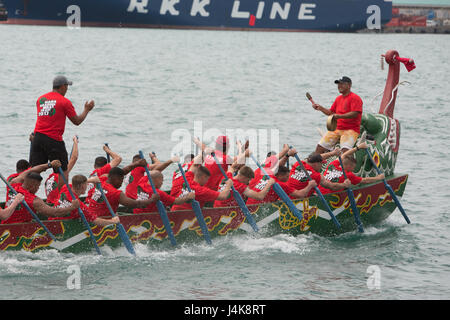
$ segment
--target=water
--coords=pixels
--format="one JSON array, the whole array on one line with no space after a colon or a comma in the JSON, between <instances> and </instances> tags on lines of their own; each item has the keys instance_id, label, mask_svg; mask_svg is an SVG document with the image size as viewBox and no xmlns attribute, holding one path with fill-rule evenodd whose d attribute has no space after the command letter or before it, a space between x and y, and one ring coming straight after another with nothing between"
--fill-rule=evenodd
<instances>
[{"instance_id":1,"label":"water","mask_svg":"<svg viewBox=\"0 0 450 320\"><path fill-rule=\"evenodd\" d=\"M0 172L5 175L13 173L16 160L28 157L29 143L27 139L35 124L35 102L38 96L51 90L51 81L56 74L63 73L74 81L67 95L80 113L86 100L95 99L96 107L79 128L67 122L64 139L70 151L72 135L80 137L80 156L72 174L90 174L95 156L104 154L101 148L105 141L129 163L137 150L155 151L163 161L171 156L180 129L193 133L195 121L201 121L202 130L251 129L279 130L279 143L293 144L302 156L313 151L319 138L317 128L325 130L325 117L312 109L304 94L308 90L317 102L330 106L337 94L334 80L345 74L353 79L353 91L359 94L365 103L365 111L378 111L379 99L369 106L372 98L383 90L387 71L380 70L380 55L391 48L415 59L418 68L408 74L402 65L401 78L412 84L400 87L395 114L402 124L400 152L395 171L409 174L409 180L402 203L413 224L407 225L398 210L382 223L366 228L364 235L354 232L331 238L308 235L297 237L282 235L268 237L263 235L226 237L215 240L212 246L202 244L155 248L137 245L137 258L130 257L124 248L109 250L101 258L92 253L72 255L51 250L34 254L23 252L0 252L0 289L0 298L19 299L359 299L448 299L450 295L449 213L448 206L447 124L450 119L448 85L450 41L446 35L291 33L110 29L84 28L76 31L58 27L0 26L0 106L1 140ZM81 274L81 289L68 289L68 267L79 266ZM368 289L368 267L377 265L381 273L380 289ZM170 188L170 175L176 167L172 164L165 173L165 188ZM0 199L5 198L2 187Z\"/></svg>"}]
</instances>

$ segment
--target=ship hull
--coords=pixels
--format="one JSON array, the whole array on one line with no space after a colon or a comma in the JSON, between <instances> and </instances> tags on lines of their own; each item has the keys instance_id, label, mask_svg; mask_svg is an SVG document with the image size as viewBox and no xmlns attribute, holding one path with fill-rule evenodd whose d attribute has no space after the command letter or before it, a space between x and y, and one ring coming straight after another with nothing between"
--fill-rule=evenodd
<instances>
[{"instance_id":1,"label":"ship hull","mask_svg":"<svg viewBox=\"0 0 450 320\"><path fill-rule=\"evenodd\" d=\"M74 27L130 27L153 28L204 29L279 31L316 31L351 32L366 28L375 23L382 25L390 21L392 14L392 2L381 0L313 0L306 2L293 1L231 0L157 0L153 1L141 0L61 0L57 1L51 0L32 1L26 0L3 0L8 13L8 19L5 23L9 24L54 25Z\"/></svg>"}]
</instances>

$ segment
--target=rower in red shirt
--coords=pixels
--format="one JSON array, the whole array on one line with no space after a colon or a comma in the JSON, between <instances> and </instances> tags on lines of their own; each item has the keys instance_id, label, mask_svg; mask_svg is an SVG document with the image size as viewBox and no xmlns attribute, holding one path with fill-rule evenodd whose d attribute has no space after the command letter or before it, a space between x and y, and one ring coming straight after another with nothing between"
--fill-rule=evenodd
<instances>
[{"instance_id":1,"label":"rower in red shirt","mask_svg":"<svg viewBox=\"0 0 450 320\"><path fill-rule=\"evenodd\" d=\"M275 183L275 179L270 179L264 188L261 190L256 191L251 189L249 186L250 181L255 177L254 171L250 167L246 166L241 167L238 171L238 173L235 177L233 173L234 169L232 165L227 173L227 177L233 181L233 185L236 190L240 194L243 199L250 198L257 200L263 200L267 194L271 189L272 185ZM222 200L216 200L214 203L214 207L220 207L239 206L232 194L230 194L228 199ZM219 193L224 189L226 185L225 179L223 179L219 187Z\"/></svg>"},{"instance_id":2,"label":"rower in red shirt","mask_svg":"<svg viewBox=\"0 0 450 320\"><path fill-rule=\"evenodd\" d=\"M16 162L16 173L14 173L8 176L7 179L8 182L11 183L11 181L25 171L30 169L31 168L30 164L27 160L23 159L22 159ZM10 198L10 197L14 196L14 193L11 192L7 186L6 194L6 198L5 202L8 202Z\"/></svg>"},{"instance_id":3,"label":"rower in red shirt","mask_svg":"<svg viewBox=\"0 0 450 320\"><path fill-rule=\"evenodd\" d=\"M25 198L23 194L19 193L17 195L13 196L13 199L5 209L0 208L0 221L9 219L9 217L13 214L16 209Z\"/></svg>"},{"instance_id":4,"label":"rower in red shirt","mask_svg":"<svg viewBox=\"0 0 450 320\"><path fill-rule=\"evenodd\" d=\"M67 208L56 208L48 205L41 199L35 195L39 189L42 179L39 173L32 171L33 168L21 174L12 180L11 187L15 189L19 193L23 194L24 200L34 213L38 213L50 217L64 216L71 211L77 209L80 205L78 200L74 200ZM2 221L2 224L21 223L33 221L33 216L28 211L26 207L22 205L18 205L12 214L6 219ZM47 166L56 170L61 164L58 160L52 161L52 166ZM11 198L9 202L4 205L8 208L14 201L14 198ZM35 169L47 165L34 166Z\"/></svg>"},{"instance_id":5,"label":"rower in red shirt","mask_svg":"<svg viewBox=\"0 0 450 320\"><path fill-rule=\"evenodd\" d=\"M88 180L85 176L81 175L75 175L72 179L72 184L68 184L76 198L80 203L80 207L87 221L93 223L98 226L106 226L112 224L116 224L120 222L120 220L118 216L107 219L101 218L89 212L88 207L81 201L79 197L85 193L87 188ZM62 186L58 201L54 204L56 208L64 208L70 206L72 199L70 192L66 185ZM79 219L80 217L79 211L76 209L71 211L69 216L49 218L49 220L60 220Z\"/></svg>"},{"instance_id":6,"label":"rower in red shirt","mask_svg":"<svg viewBox=\"0 0 450 320\"><path fill-rule=\"evenodd\" d=\"M167 207L174 205L181 205L191 200L195 199L195 192L190 192L185 194L181 197L176 198L159 189L163 186L164 176L160 171L154 170L150 172L152 181L154 185L162 203ZM137 200L146 200L152 198L154 195L153 190L150 184L147 176L142 177L139 183L137 191ZM157 210L156 201L144 208L137 208L132 211L136 214L142 213L155 212L159 211Z\"/></svg>"},{"instance_id":7,"label":"rower in red shirt","mask_svg":"<svg viewBox=\"0 0 450 320\"><path fill-rule=\"evenodd\" d=\"M331 182L325 179L320 173L322 165L327 162L324 159L321 154L313 153L305 160L307 161L302 161L303 166L310 176L317 186L321 185L329 189L338 190L349 187L351 183L348 179L341 183L337 183ZM291 169L288 182L289 186L297 190L301 190L307 187L308 183L308 178L304 170L303 170L298 162L296 162ZM310 189L306 197L312 196L314 189Z\"/></svg>"},{"instance_id":8,"label":"rower in red shirt","mask_svg":"<svg viewBox=\"0 0 450 320\"><path fill-rule=\"evenodd\" d=\"M182 188L184 183L184 180L181 171L178 169L176 169L173 174L172 181L172 185L170 195L173 196L179 193L179 192ZM194 162L194 158L193 157L192 159L190 154L188 159L185 158L185 161L182 165L183 171L187 174L191 168Z\"/></svg>"},{"instance_id":9,"label":"rower in red shirt","mask_svg":"<svg viewBox=\"0 0 450 320\"><path fill-rule=\"evenodd\" d=\"M360 127L363 103L361 98L356 94L351 91L352 81L349 77L343 76L340 80L335 80L335 84L337 84L340 95L336 98L330 109L327 109L316 103L313 104L313 108L320 111L328 116L333 115L336 120L337 118L337 127L335 131L328 131L322 138L316 148L316 153L323 153L333 149L335 145L339 142L343 152L352 148L355 144L360 132Z\"/></svg>"},{"instance_id":10,"label":"rower in red shirt","mask_svg":"<svg viewBox=\"0 0 450 320\"><path fill-rule=\"evenodd\" d=\"M264 163L262 166L267 173L272 176L279 166L285 166L286 163L289 157L293 157L296 152L295 149L290 149L288 144L284 144L282 150L278 153L272 151L268 153ZM253 188L261 179L264 176L259 167L255 171L255 176L250 182L248 187Z\"/></svg>"},{"instance_id":11,"label":"rower in red shirt","mask_svg":"<svg viewBox=\"0 0 450 320\"><path fill-rule=\"evenodd\" d=\"M309 190L315 186L315 181L310 181L305 188L301 190L297 190L289 185L287 182L289 178L289 169L285 166L279 166L275 175L269 176L274 179L274 182L278 183L290 198L295 199L302 198L306 197ZM263 200L257 200L252 198L248 199L247 204L248 205L270 202L274 202L280 200L278 194L271 188ZM270 180L263 176L253 189L257 192L263 191Z\"/></svg>"},{"instance_id":12,"label":"rower in red shirt","mask_svg":"<svg viewBox=\"0 0 450 320\"><path fill-rule=\"evenodd\" d=\"M46 202L50 204L54 205L58 202L59 198L60 190L64 184L64 180L59 178L59 173L52 173L46 180L44 184L45 191L46 197ZM71 156L68 164L66 174L68 178L70 172L73 168L78 158L78 139L75 135L73 138L73 147Z\"/></svg>"},{"instance_id":13,"label":"rower in red shirt","mask_svg":"<svg viewBox=\"0 0 450 320\"><path fill-rule=\"evenodd\" d=\"M207 147L196 140L201 146L201 150L198 155L192 158L192 154L185 157L185 162L182 166L188 181L189 182L194 179L195 170L202 165L206 154L211 154L212 149ZM184 186L184 179L180 170L178 169L174 171L172 181L172 185L170 194L173 198L180 194L181 190Z\"/></svg>"},{"instance_id":14,"label":"rower in red shirt","mask_svg":"<svg viewBox=\"0 0 450 320\"><path fill-rule=\"evenodd\" d=\"M147 200L136 200L129 198L120 190L125 176L125 171L119 167L115 167L110 170L107 177L101 176L99 180L104 191L105 195L109 202L113 211L116 212L118 208L119 204L132 208L141 207L146 207L159 199L159 194ZM96 186L90 197L88 197L86 201L89 207L88 212L96 217L109 216L110 212L103 198L100 190Z\"/></svg>"},{"instance_id":15,"label":"rower in red shirt","mask_svg":"<svg viewBox=\"0 0 450 320\"><path fill-rule=\"evenodd\" d=\"M226 173L228 169L228 166L233 163L233 159L229 156L227 154L230 144L228 137L224 136L219 136L216 140L216 144L214 152L220 164ZM211 155L206 155L205 162L204 166L208 169L210 173L210 177L208 181L205 186L210 189L216 191L223 177L222 173L219 168L215 161L214 157Z\"/></svg>"},{"instance_id":16,"label":"rower in red shirt","mask_svg":"<svg viewBox=\"0 0 450 320\"><path fill-rule=\"evenodd\" d=\"M108 174L112 168L119 166L123 159L116 153L111 150L108 146L104 145L103 150L110 156L111 160L109 163L106 157L102 156L96 157L94 164L94 169L88 178L95 177L100 177ZM94 184L89 182L87 190L88 194L88 199L92 195Z\"/></svg>"},{"instance_id":17,"label":"rower in red shirt","mask_svg":"<svg viewBox=\"0 0 450 320\"><path fill-rule=\"evenodd\" d=\"M217 200L224 200L228 198L233 182L231 179L227 180L226 184L224 188L221 192L215 191L210 189L205 186L208 181L210 177L210 173L208 169L204 166L199 165L195 171L194 178L189 182L191 190L195 192L195 199L200 203L200 207L204 207L207 202L213 202ZM185 203L181 205L173 205L171 211L186 210L191 210L192 208L190 203ZM189 192L186 186L184 186L175 197L182 197Z\"/></svg>"},{"instance_id":18,"label":"rower in red shirt","mask_svg":"<svg viewBox=\"0 0 450 320\"><path fill-rule=\"evenodd\" d=\"M130 173L126 176L125 180L126 184L125 194L130 198L135 199L137 198L137 192L138 186L142 177L144 177L146 172L145 167L141 167L139 166L130 171ZM165 170L170 164L179 162L179 157L175 156L168 160L164 162L162 162L157 159L155 154L149 153L153 163L146 165L150 171L156 170L161 172ZM133 157L133 162L140 160L140 155L138 154Z\"/></svg>"},{"instance_id":19,"label":"rower in red shirt","mask_svg":"<svg viewBox=\"0 0 450 320\"><path fill-rule=\"evenodd\" d=\"M367 143L362 143L353 148L347 151L343 154L341 158L343 163L345 172L352 185L365 184L376 182L384 179L384 174L381 174L374 177L367 177L363 178L356 175L353 172L356 166L356 160L353 154L360 149L367 149ZM336 159L329 164L323 175L325 179L331 182L337 182L341 183L344 182L344 177L341 165L339 159ZM332 190L322 186L319 186L320 191L324 194L341 191L344 189L336 190Z\"/></svg>"},{"instance_id":20,"label":"rower in red shirt","mask_svg":"<svg viewBox=\"0 0 450 320\"><path fill-rule=\"evenodd\" d=\"M94 101L86 102L82 113L78 115L75 110L71 102L65 96L68 90L68 86L73 83L63 76L56 76L53 81L53 91L45 94L39 97L36 102L37 114L37 118L32 142L30 159L32 167L49 161L58 159L61 163L63 172L67 171L68 161L68 154L63 140L63 136L67 117L76 126L80 125L86 118L89 112L93 109L95 105Z\"/></svg>"}]
</instances>

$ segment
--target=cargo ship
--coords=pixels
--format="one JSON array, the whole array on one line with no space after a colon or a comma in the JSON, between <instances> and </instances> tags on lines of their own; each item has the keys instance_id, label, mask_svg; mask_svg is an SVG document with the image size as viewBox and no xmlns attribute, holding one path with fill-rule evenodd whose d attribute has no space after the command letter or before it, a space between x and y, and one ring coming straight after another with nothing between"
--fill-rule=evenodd
<instances>
[{"instance_id":1,"label":"cargo ship","mask_svg":"<svg viewBox=\"0 0 450 320\"><path fill-rule=\"evenodd\" d=\"M362 29L376 29L389 22L392 16L392 0L266 0L94 0L41 0L37 1L23 0L1 0L7 12L7 20L0 23L8 24L49 25L75 27L121 27L233 30L288 31L349 32L355 32Z\"/></svg>"}]
</instances>

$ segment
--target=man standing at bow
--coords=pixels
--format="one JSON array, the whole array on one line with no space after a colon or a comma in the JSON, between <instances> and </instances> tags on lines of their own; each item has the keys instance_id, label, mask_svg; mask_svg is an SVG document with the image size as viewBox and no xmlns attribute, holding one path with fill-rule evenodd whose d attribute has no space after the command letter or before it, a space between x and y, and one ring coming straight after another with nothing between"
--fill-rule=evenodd
<instances>
[{"instance_id":1,"label":"man standing at bow","mask_svg":"<svg viewBox=\"0 0 450 320\"><path fill-rule=\"evenodd\" d=\"M340 147L343 153L353 147L358 137L359 136L363 102L359 96L351 91L352 81L349 77L343 76L340 80L335 80L335 84L337 84L340 95L336 98L330 109L327 109L316 103L313 104L313 108L322 112L327 116L334 115L334 117L337 121L337 127L335 131L328 131L322 138L316 148L316 153L320 154L326 152L331 151L338 142L340 143Z\"/></svg>"}]
</instances>

